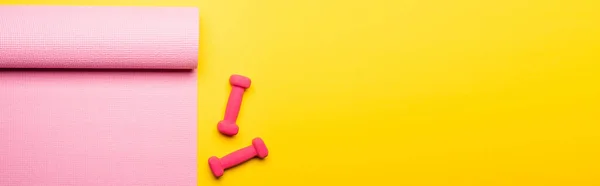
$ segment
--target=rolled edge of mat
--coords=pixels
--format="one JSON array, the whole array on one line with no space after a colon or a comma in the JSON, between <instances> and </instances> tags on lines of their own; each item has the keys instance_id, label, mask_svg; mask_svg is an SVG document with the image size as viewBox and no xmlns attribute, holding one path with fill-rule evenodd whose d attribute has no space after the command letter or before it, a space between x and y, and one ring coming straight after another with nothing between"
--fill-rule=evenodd
<instances>
[{"instance_id":1,"label":"rolled edge of mat","mask_svg":"<svg viewBox=\"0 0 600 186\"><path fill-rule=\"evenodd\" d=\"M164 7L100 6L9 6L0 6L0 68L59 68L110 69L196 69L198 60L199 20L198 7Z\"/></svg>"}]
</instances>

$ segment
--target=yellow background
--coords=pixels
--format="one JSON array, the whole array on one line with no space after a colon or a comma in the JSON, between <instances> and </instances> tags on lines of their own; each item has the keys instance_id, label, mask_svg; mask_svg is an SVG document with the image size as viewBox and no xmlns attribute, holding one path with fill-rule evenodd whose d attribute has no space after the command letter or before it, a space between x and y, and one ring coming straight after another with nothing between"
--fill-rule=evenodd
<instances>
[{"instance_id":1,"label":"yellow background","mask_svg":"<svg viewBox=\"0 0 600 186\"><path fill-rule=\"evenodd\" d=\"M9 0L3 4L197 6L201 12L201 31L199 73L199 185L259 185L263 186L324 185L445 185L449 186L482 185L600 185L600 7L598 1L590 0L363 0L164 0L148 1L96 0L88 1L66 0ZM222 117L229 91L228 75L239 72L252 78L253 84L245 96L239 120L240 134L230 139L217 134L216 124ZM208 156L221 156L248 144L256 136L262 137L270 150L270 156L263 161L255 160L230 170L219 180L213 178L206 163Z\"/></svg>"}]
</instances>

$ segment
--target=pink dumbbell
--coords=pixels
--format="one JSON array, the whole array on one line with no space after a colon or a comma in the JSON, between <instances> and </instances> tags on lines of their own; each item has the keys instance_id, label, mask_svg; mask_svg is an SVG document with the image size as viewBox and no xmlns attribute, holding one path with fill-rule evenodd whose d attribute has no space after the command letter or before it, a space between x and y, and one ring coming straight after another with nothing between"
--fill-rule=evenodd
<instances>
[{"instance_id":1,"label":"pink dumbbell","mask_svg":"<svg viewBox=\"0 0 600 186\"><path fill-rule=\"evenodd\" d=\"M240 164L251 159L255 157L264 158L268 155L268 150L265 144L261 138L256 138L252 140L252 145L238 150L227 155L219 159L217 156L213 156L208 159L209 166L211 170L215 177L219 177L224 174L224 170Z\"/></svg>"},{"instance_id":2,"label":"pink dumbbell","mask_svg":"<svg viewBox=\"0 0 600 186\"><path fill-rule=\"evenodd\" d=\"M232 75L229 80L232 87L226 108L224 119L218 123L217 127L219 132L225 135L232 136L238 134L239 128L236 123L245 89L249 88L251 84L251 80L245 76L237 75Z\"/></svg>"}]
</instances>

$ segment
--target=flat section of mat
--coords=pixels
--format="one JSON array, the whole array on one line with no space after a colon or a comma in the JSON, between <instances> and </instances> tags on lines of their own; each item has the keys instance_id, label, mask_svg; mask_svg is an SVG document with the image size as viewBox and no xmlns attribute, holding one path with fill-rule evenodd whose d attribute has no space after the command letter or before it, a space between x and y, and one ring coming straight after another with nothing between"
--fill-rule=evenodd
<instances>
[{"instance_id":1,"label":"flat section of mat","mask_svg":"<svg viewBox=\"0 0 600 186\"><path fill-rule=\"evenodd\" d=\"M147 71L141 72L127 71L15 71L0 70L0 186L24 186L39 185L54 186L77 185L96 186L117 185L121 186L142 185L169 185L186 186L196 185L197 167L197 124L196 73L192 71Z\"/></svg>"}]
</instances>

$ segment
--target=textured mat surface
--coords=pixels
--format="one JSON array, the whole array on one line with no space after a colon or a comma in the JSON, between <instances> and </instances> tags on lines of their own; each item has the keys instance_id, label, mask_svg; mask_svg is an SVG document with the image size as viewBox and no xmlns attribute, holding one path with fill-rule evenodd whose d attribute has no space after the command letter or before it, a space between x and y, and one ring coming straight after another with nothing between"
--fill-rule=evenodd
<instances>
[{"instance_id":1,"label":"textured mat surface","mask_svg":"<svg viewBox=\"0 0 600 186\"><path fill-rule=\"evenodd\" d=\"M197 90L196 77L198 30L198 11L192 8L89 7L0 7L0 186L20 186L43 185L53 186L84 185L90 186L111 185L196 185L197 167Z\"/></svg>"},{"instance_id":2,"label":"textured mat surface","mask_svg":"<svg viewBox=\"0 0 600 186\"><path fill-rule=\"evenodd\" d=\"M0 6L0 68L116 68L191 69L196 67L198 50L198 12L196 8L180 7L98 7L52 6Z\"/></svg>"}]
</instances>

